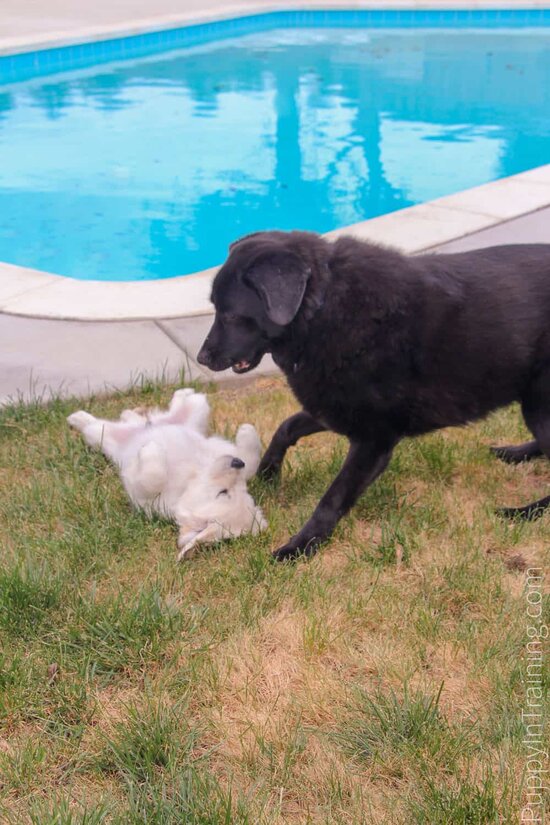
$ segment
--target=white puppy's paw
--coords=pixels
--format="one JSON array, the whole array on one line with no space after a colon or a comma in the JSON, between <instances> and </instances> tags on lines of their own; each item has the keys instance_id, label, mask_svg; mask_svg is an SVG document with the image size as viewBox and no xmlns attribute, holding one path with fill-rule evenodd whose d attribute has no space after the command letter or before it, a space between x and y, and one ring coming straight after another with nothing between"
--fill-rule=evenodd
<instances>
[{"instance_id":1,"label":"white puppy's paw","mask_svg":"<svg viewBox=\"0 0 550 825\"><path fill-rule=\"evenodd\" d=\"M175 392L168 408L168 411L172 413L179 412L177 411L188 404L193 395L196 395L195 391L190 387L184 387L184 388Z\"/></svg>"},{"instance_id":2,"label":"white puppy's paw","mask_svg":"<svg viewBox=\"0 0 550 825\"><path fill-rule=\"evenodd\" d=\"M176 390L172 398L171 405L176 400L187 398L195 394L195 390L192 388L180 388L182 389Z\"/></svg>"},{"instance_id":3,"label":"white puppy's paw","mask_svg":"<svg viewBox=\"0 0 550 825\"><path fill-rule=\"evenodd\" d=\"M257 535L262 532L268 527L268 523L261 509L258 506L255 511L255 516L253 524L251 530L251 535Z\"/></svg>"},{"instance_id":4,"label":"white puppy's paw","mask_svg":"<svg viewBox=\"0 0 550 825\"><path fill-rule=\"evenodd\" d=\"M235 443L240 457L245 463L244 475L245 481L249 479L255 474L260 462L261 450L261 442L257 431L253 425L246 423L240 426L237 432Z\"/></svg>"},{"instance_id":5,"label":"white puppy's paw","mask_svg":"<svg viewBox=\"0 0 550 825\"><path fill-rule=\"evenodd\" d=\"M121 413L119 421L123 423L137 424L141 424L145 425L147 422L147 417L142 413L136 410L126 409Z\"/></svg>"},{"instance_id":6,"label":"white puppy's paw","mask_svg":"<svg viewBox=\"0 0 550 825\"><path fill-rule=\"evenodd\" d=\"M197 393L191 388L182 388L175 392L170 402L168 410L169 414L176 414L188 406L190 399Z\"/></svg>"},{"instance_id":7,"label":"white puppy's paw","mask_svg":"<svg viewBox=\"0 0 550 825\"><path fill-rule=\"evenodd\" d=\"M193 429L196 429L205 434L208 424L209 415L210 411L207 398L203 393L197 393L191 388L183 388L175 392L170 403L168 412L159 415L165 423L179 425L185 425Z\"/></svg>"},{"instance_id":8,"label":"white puppy's paw","mask_svg":"<svg viewBox=\"0 0 550 825\"><path fill-rule=\"evenodd\" d=\"M237 431L236 439L236 443L242 443L247 445L260 447L260 439L256 428L251 424L245 423L240 425Z\"/></svg>"},{"instance_id":9,"label":"white puppy's paw","mask_svg":"<svg viewBox=\"0 0 550 825\"><path fill-rule=\"evenodd\" d=\"M97 419L87 412L83 410L80 410L73 413L66 418L70 426L80 431L82 431L91 424L96 423Z\"/></svg>"}]
</instances>

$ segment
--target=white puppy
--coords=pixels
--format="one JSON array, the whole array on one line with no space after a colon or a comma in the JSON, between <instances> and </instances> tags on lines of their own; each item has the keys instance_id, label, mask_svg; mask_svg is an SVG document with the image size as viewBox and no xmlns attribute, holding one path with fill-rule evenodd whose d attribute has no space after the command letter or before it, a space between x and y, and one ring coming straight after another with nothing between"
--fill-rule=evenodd
<instances>
[{"instance_id":1,"label":"white puppy","mask_svg":"<svg viewBox=\"0 0 550 825\"><path fill-rule=\"evenodd\" d=\"M117 422L99 419L82 410L67 417L69 424L80 431L89 445L100 449L119 469L124 486L133 504L150 514L157 513L172 519L179 525L178 560L183 560L198 543L208 543L250 532L256 534L267 527L263 514L247 491L246 482L256 471L260 460L261 444L255 428L249 424L242 425L237 432L235 445L223 438L206 436L210 411L206 396L189 389L176 391L167 411L125 410Z\"/></svg>"}]
</instances>

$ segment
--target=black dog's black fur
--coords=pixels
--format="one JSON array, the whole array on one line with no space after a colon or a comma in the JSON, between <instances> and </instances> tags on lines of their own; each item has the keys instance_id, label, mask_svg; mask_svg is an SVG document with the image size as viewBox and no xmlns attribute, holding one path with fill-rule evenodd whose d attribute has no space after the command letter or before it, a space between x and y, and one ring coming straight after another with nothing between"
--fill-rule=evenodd
<instances>
[{"instance_id":1,"label":"black dog's black fur","mask_svg":"<svg viewBox=\"0 0 550 825\"><path fill-rule=\"evenodd\" d=\"M216 276L211 294L217 316L199 355L199 362L217 371L232 366L239 373L255 368L265 352L271 352L304 409L280 425L261 463L260 472L269 477L278 472L287 449L303 436L327 429L347 436L351 446L343 467L302 530L274 555L279 559L313 553L318 544L329 537L339 519L351 507L366 487L385 469L398 440L453 425L464 425L518 399L535 441L519 447L499 448L495 453L510 463L550 454L550 244L494 247L460 254L408 256L345 236L333 243L307 232L266 232L248 236L232 246L229 258ZM550 505L550 496L525 507L503 512L533 518Z\"/></svg>"}]
</instances>

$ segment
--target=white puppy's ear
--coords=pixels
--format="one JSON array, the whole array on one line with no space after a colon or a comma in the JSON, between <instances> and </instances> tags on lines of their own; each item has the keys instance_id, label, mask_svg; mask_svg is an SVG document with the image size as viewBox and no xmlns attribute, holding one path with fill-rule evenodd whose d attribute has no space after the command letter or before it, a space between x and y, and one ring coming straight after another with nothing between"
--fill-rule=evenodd
<instances>
[{"instance_id":1,"label":"white puppy's ear","mask_svg":"<svg viewBox=\"0 0 550 825\"><path fill-rule=\"evenodd\" d=\"M177 557L178 562L189 559L193 554L194 549L198 544L205 543L212 543L221 540L224 536L224 529L222 525L215 522L211 522L205 526L202 530L184 533L181 529L178 539L178 547L180 550Z\"/></svg>"}]
</instances>

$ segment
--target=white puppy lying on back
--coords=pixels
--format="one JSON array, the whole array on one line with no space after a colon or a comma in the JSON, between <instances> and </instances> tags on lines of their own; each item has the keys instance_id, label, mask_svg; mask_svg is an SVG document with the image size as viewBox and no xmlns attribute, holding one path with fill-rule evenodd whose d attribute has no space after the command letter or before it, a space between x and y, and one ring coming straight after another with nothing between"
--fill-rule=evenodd
<instances>
[{"instance_id":1,"label":"white puppy lying on back","mask_svg":"<svg viewBox=\"0 0 550 825\"><path fill-rule=\"evenodd\" d=\"M210 411L206 395L183 388L174 394L168 410L145 413L135 410L124 410L118 422L99 419L82 410L67 417L69 424L80 431L89 445L100 449L119 469L124 486L133 504L150 514L157 513L175 520L179 527L178 546L180 550L177 560L183 560L198 543L208 543L250 532L256 534L267 527L263 514L247 491L246 482L256 471L260 460L261 444L255 428L247 423L238 429L235 445L217 436L206 437Z\"/></svg>"}]
</instances>

